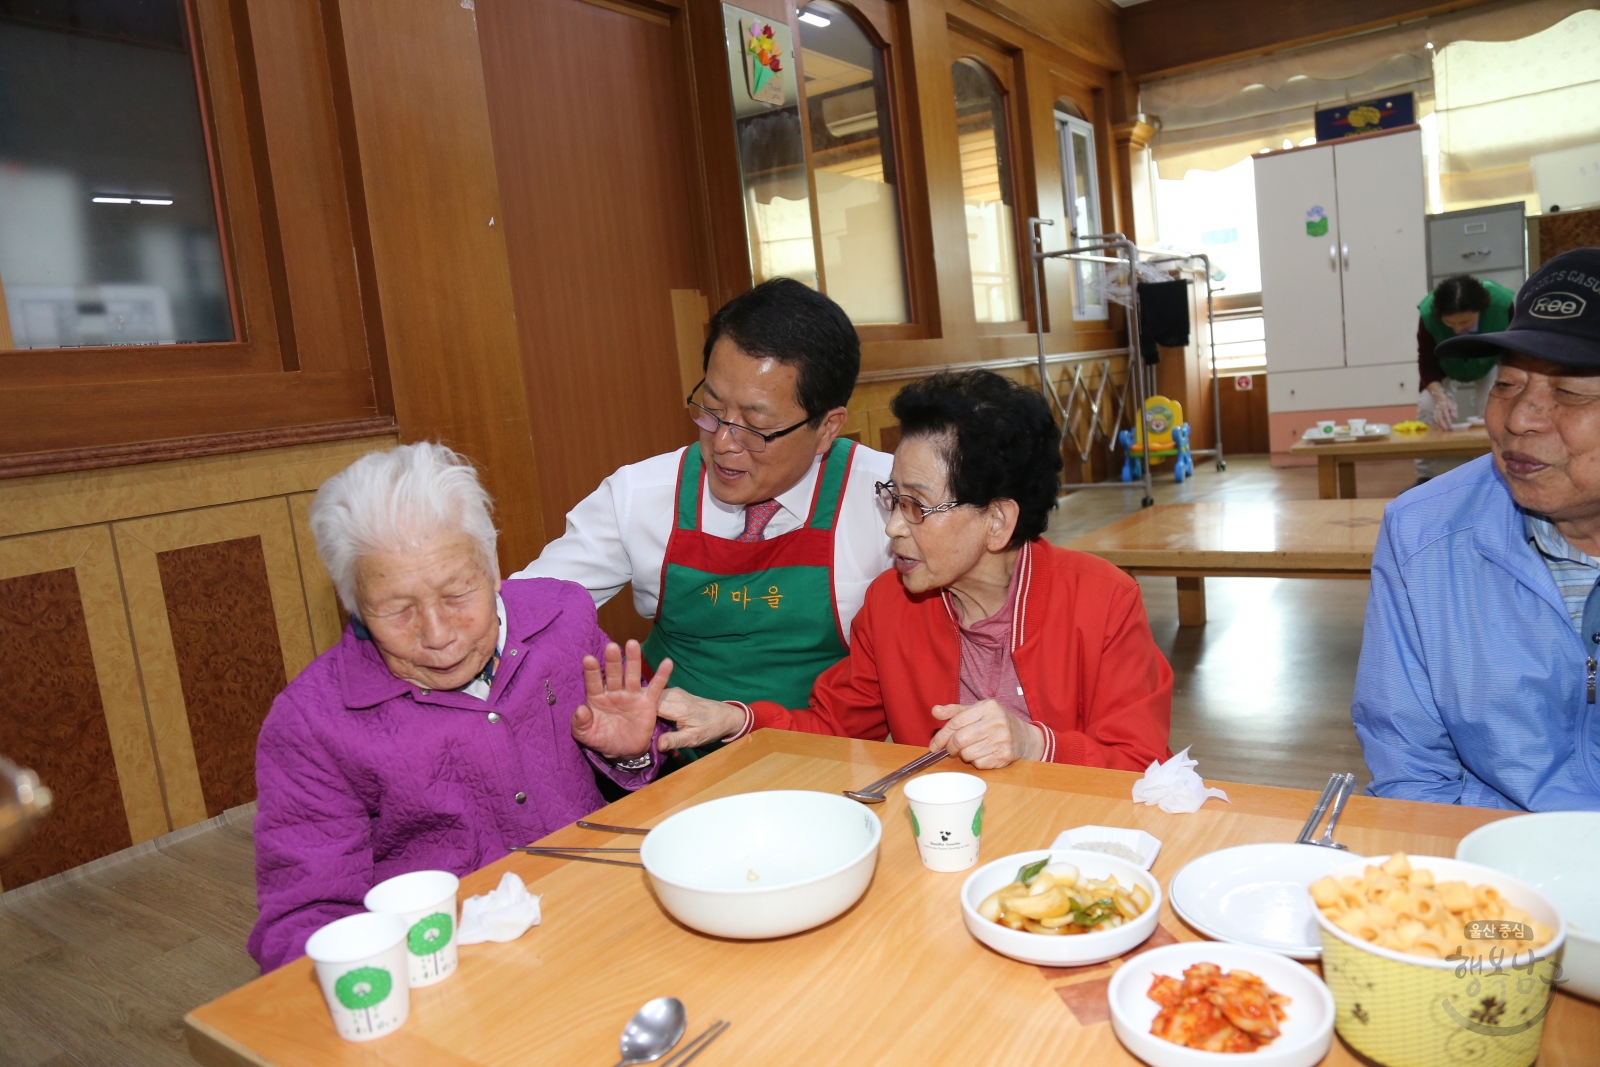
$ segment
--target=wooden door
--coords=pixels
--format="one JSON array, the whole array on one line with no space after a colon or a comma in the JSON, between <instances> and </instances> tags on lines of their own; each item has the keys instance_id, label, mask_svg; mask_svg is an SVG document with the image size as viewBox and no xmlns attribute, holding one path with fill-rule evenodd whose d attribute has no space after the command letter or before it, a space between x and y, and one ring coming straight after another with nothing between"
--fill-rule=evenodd
<instances>
[{"instance_id":1,"label":"wooden door","mask_svg":"<svg viewBox=\"0 0 1600 1067\"><path fill-rule=\"evenodd\" d=\"M545 529L558 537L567 511L617 468L681 446L694 438L682 401L672 293L698 289L688 168L686 82L677 21L651 10L629 15L623 3L602 7L579 0L483 0L477 5L501 202L521 345Z\"/></svg>"},{"instance_id":2,"label":"wooden door","mask_svg":"<svg viewBox=\"0 0 1600 1067\"><path fill-rule=\"evenodd\" d=\"M1337 222L1344 293L1346 365L1364 366L1413 362L1416 357L1417 304L1427 292L1426 218L1423 159L1420 129L1334 144L1333 150L1339 205Z\"/></svg>"},{"instance_id":3,"label":"wooden door","mask_svg":"<svg viewBox=\"0 0 1600 1067\"><path fill-rule=\"evenodd\" d=\"M1275 372L1344 367L1344 316L1337 251L1338 210L1332 149L1316 148L1255 158L1255 175L1266 347L1269 370Z\"/></svg>"}]
</instances>

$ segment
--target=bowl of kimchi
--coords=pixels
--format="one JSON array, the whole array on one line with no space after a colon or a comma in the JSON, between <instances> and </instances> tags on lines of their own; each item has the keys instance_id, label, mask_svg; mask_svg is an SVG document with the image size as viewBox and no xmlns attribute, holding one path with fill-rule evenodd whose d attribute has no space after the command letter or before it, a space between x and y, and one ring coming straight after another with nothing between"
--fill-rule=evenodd
<instances>
[{"instance_id":1,"label":"bowl of kimchi","mask_svg":"<svg viewBox=\"0 0 1600 1067\"><path fill-rule=\"evenodd\" d=\"M1228 943L1201 941L1168 945L1138 954L1122 964L1110 980L1108 995L1113 1031L1128 1050L1151 1067L1215 1067L1220 1064L1248 1063L1252 1067L1312 1067L1322 1061L1331 1047L1336 1008L1328 987L1306 966L1269 950Z\"/></svg>"}]
</instances>

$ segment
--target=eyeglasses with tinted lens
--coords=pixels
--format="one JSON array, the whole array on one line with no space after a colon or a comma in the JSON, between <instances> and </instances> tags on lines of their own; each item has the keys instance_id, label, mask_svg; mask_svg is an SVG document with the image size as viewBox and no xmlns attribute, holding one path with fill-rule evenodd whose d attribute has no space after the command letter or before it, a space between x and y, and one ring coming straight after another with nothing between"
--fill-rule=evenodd
<instances>
[{"instance_id":1,"label":"eyeglasses with tinted lens","mask_svg":"<svg viewBox=\"0 0 1600 1067\"><path fill-rule=\"evenodd\" d=\"M694 396L704 384L703 378L694 388L686 399L691 419L698 428L714 436L720 433L723 427L727 427L733 442L742 450L753 452L763 452L770 442L794 432L811 421L809 418L793 425L776 431L762 431L723 419L694 400Z\"/></svg>"},{"instance_id":2,"label":"eyeglasses with tinted lens","mask_svg":"<svg viewBox=\"0 0 1600 1067\"><path fill-rule=\"evenodd\" d=\"M876 497L881 508L888 514L897 508L909 524L920 524L930 514L946 512L960 506L957 501L948 501L935 505L925 505L916 500L898 493L894 482L875 482Z\"/></svg>"}]
</instances>

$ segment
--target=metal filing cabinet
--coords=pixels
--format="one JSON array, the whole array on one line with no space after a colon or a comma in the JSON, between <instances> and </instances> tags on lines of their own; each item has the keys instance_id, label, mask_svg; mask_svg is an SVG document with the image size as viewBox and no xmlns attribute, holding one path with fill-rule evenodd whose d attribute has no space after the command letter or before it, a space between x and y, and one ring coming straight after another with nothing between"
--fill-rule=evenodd
<instances>
[{"instance_id":1,"label":"metal filing cabinet","mask_svg":"<svg viewBox=\"0 0 1600 1067\"><path fill-rule=\"evenodd\" d=\"M1430 291L1448 277L1465 273L1481 279L1493 280L1516 292L1526 279L1526 252L1525 201L1519 201L1428 216L1427 230Z\"/></svg>"}]
</instances>

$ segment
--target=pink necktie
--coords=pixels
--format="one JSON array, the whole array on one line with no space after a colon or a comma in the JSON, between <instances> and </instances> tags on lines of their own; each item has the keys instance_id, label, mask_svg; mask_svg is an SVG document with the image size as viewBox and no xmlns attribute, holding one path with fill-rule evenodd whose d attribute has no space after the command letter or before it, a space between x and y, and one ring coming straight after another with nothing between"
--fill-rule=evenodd
<instances>
[{"instance_id":1,"label":"pink necktie","mask_svg":"<svg viewBox=\"0 0 1600 1067\"><path fill-rule=\"evenodd\" d=\"M745 513L745 528L736 541L747 543L761 542L764 530L781 506L773 499L747 506Z\"/></svg>"}]
</instances>

